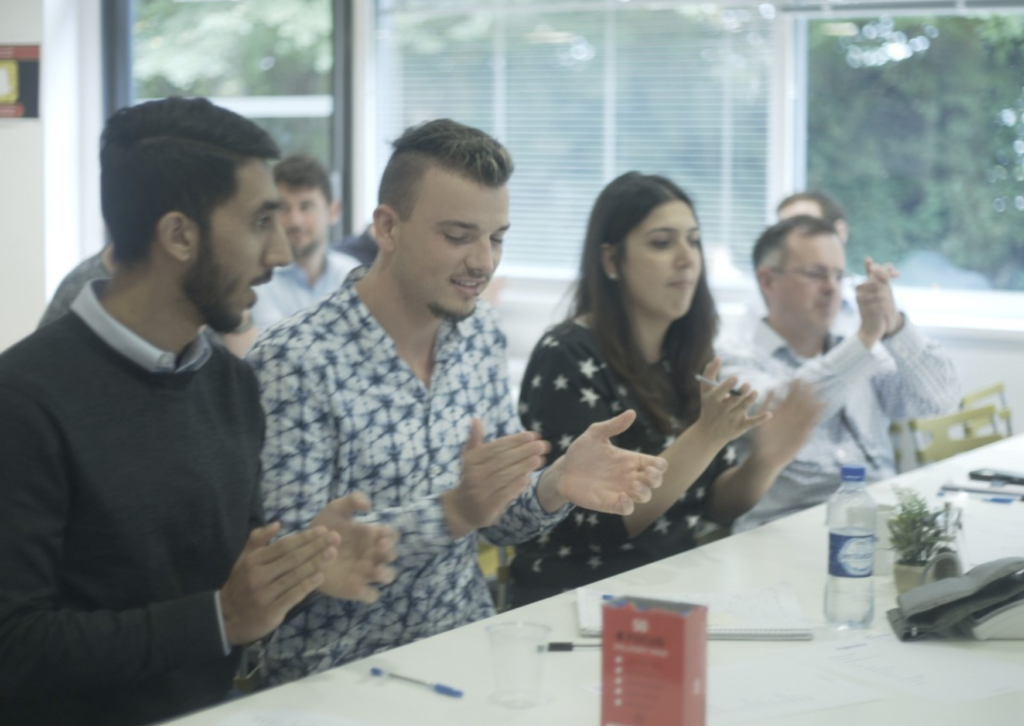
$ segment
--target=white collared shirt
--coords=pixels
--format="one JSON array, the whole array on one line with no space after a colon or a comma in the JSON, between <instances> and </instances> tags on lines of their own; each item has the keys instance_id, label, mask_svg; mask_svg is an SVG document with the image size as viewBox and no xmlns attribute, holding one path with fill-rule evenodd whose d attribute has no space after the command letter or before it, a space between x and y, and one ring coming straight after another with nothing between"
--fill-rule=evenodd
<instances>
[{"instance_id":1,"label":"white collared shirt","mask_svg":"<svg viewBox=\"0 0 1024 726\"><path fill-rule=\"evenodd\" d=\"M110 280L94 280L84 286L71 307L71 311L78 315L95 334L116 351L147 371L155 373L180 373L198 370L210 357L210 345L203 335L198 335L183 351L179 359L173 352L162 350L147 341L115 319L103 306L99 299Z\"/></svg>"},{"instance_id":2,"label":"white collared shirt","mask_svg":"<svg viewBox=\"0 0 1024 726\"><path fill-rule=\"evenodd\" d=\"M336 291L344 281L349 272L361 264L355 258L328 248L322 273L312 285L305 270L295 263L274 270L272 280L257 290L257 301L251 311L252 321L261 332L276 323L310 306L318 300Z\"/></svg>"},{"instance_id":3,"label":"white collared shirt","mask_svg":"<svg viewBox=\"0 0 1024 726\"><path fill-rule=\"evenodd\" d=\"M733 523L733 531L743 531L825 501L838 486L841 465L865 466L868 482L896 475L894 452L888 429L892 421L941 414L956 409L961 394L956 368L937 342L925 337L907 318L901 331L867 350L856 335L845 339L831 335L825 353L807 359L799 355L763 320L743 347L734 342L720 351L723 361L722 378L734 375L764 395L773 390L783 397L790 382L797 379L811 384L825 408L807 442L756 506ZM750 455L754 431L737 441L741 460Z\"/></svg>"}]
</instances>

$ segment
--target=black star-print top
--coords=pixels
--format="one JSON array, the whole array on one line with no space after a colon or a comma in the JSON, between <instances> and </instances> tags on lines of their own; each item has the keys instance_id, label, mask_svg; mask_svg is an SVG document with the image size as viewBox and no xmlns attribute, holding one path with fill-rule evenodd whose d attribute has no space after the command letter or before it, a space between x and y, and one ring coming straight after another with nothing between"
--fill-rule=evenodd
<instances>
[{"instance_id":1,"label":"black star-print top","mask_svg":"<svg viewBox=\"0 0 1024 726\"><path fill-rule=\"evenodd\" d=\"M716 478L734 462L730 446L720 452L685 495L646 530L631 540L622 517L578 508L550 532L517 546L513 564L513 604L520 605L585 585L686 550L694 546L693 530L704 509L705 494ZM548 331L533 351L521 387L519 414L525 428L538 432L551 446L550 461L565 453L572 441L594 423L608 419L629 408L636 410L639 416L631 428L612 441L621 448L659 455L675 438L662 433L643 415L632 396L598 352L593 332L577 323L567 321Z\"/></svg>"}]
</instances>

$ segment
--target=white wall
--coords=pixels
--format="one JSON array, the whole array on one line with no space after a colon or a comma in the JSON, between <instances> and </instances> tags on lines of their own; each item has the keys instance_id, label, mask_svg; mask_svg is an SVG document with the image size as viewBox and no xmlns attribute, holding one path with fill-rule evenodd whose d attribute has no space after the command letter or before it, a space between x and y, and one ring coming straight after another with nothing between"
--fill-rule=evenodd
<instances>
[{"instance_id":1,"label":"white wall","mask_svg":"<svg viewBox=\"0 0 1024 726\"><path fill-rule=\"evenodd\" d=\"M34 330L48 299L64 275L87 253L102 246L102 226L98 188L98 141L102 123L100 0L4 0L0 5L0 44L41 44L40 119L0 119L0 233L4 264L0 268L0 351Z\"/></svg>"},{"instance_id":2,"label":"white wall","mask_svg":"<svg viewBox=\"0 0 1024 726\"><path fill-rule=\"evenodd\" d=\"M99 171L98 148L103 119L101 24L100 0L44 0L44 56L43 75L44 171L46 227L46 299L50 298L64 276L82 257L99 250L103 244L103 226L99 198Z\"/></svg>"},{"instance_id":3,"label":"white wall","mask_svg":"<svg viewBox=\"0 0 1024 726\"><path fill-rule=\"evenodd\" d=\"M32 330L42 312L45 295L44 198L44 180L43 127L41 119L0 119L0 217L3 221L0 234L3 263L0 267L0 351ZM0 4L0 44L41 44L43 39L43 5L37 0L6 0ZM41 64L46 62L44 46Z\"/></svg>"}]
</instances>

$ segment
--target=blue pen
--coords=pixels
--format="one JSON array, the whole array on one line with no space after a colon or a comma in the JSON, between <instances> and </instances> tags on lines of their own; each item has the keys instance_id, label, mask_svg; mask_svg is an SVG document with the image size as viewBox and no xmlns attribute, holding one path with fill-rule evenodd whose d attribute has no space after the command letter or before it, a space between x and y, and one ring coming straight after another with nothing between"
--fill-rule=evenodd
<instances>
[{"instance_id":1,"label":"blue pen","mask_svg":"<svg viewBox=\"0 0 1024 726\"><path fill-rule=\"evenodd\" d=\"M1002 503L1009 504L1018 501L1024 501L1024 498L1015 496L978 496L981 492L976 492L964 490L958 490L940 489L937 493L938 496L944 496L947 492L954 493L962 493L972 495L973 500L978 501L994 503Z\"/></svg>"},{"instance_id":2,"label":"blue pen","mask_svg":"<svg viewBox=\"0 0 1024 726\"><path fill-rule=\"evenodd\" d=\"M446 685L433 683L405 676L390 672L378 667L372 667L371 674L375 676L385 677L399 680L424 686L429 688L435 692L440 694L456 698L460 698L464 695L462 691Z\"/></svg>"}]
</instances>

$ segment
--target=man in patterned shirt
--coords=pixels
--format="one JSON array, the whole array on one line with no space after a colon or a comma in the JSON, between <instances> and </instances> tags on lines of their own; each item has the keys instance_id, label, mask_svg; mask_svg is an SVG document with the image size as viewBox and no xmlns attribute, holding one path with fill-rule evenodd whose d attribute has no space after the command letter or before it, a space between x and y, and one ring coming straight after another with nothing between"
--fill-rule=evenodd
<instances>
[{"instance_id":1,"label":"man in patterned shirt","mask_svg":"<svg viewBox=\"0 0 1024 726\"><path fill-rule=\"evenodd\" d=\"M840 306L842 281L846 274L844 247L830 222L808 216L795 216L766 229L754 247L754 267L768 311L745 348L723 350L723 376L734 375L761 391L780 390L796 379L813 384L825 408L809 440L756 506L733 524L734 531L742 531L823 502L838 486L841 465L865 466L869 481L895 476L894 451L887 431L892 420L941 414L956 408L960 393L955 368L938 343L925 337L895 305L890 281L898 274L890 265L879 266L869 258L865 261L866 280L855 288L861 327L847 339L829 332ZM749 450L749 440L739 441L740 456Z\"/></svg>"},{"instance_id":2,"label":"man in patterned shirt","mask_svg":"<svg viewBox=\"0 0 1024 726\"><path fill-rule=\"evenodd\" d=\"M282 521L286 531L303 528L326 501L357 489L369 493L376 519L396 527L402 535L395 583L382 589L380 601L370 606L319 596L309 599L266 645L265 664L270 683L286 681L490 616L495 612L484 580L476 565L477 530L497 545L512 544L535 537L564 519L573 503L598 511L628 513L660 483L665 460L615 448L609 439L627 429L636 415L631 411L590 427L552 466L538 473L549 447L535 433L522 431L512 406L505 363L505 340L487 303L476 304L500 260L504 236L509 226L507 181L513 169L509 153L489 135L446 119L411 128L398 140L383 176L373 222L380 252L369 271L355 270L338 292L265 334L250 355L261 384L268 425L263 457L265 505L269 516Z\"/></svg>"}]
</instances>

